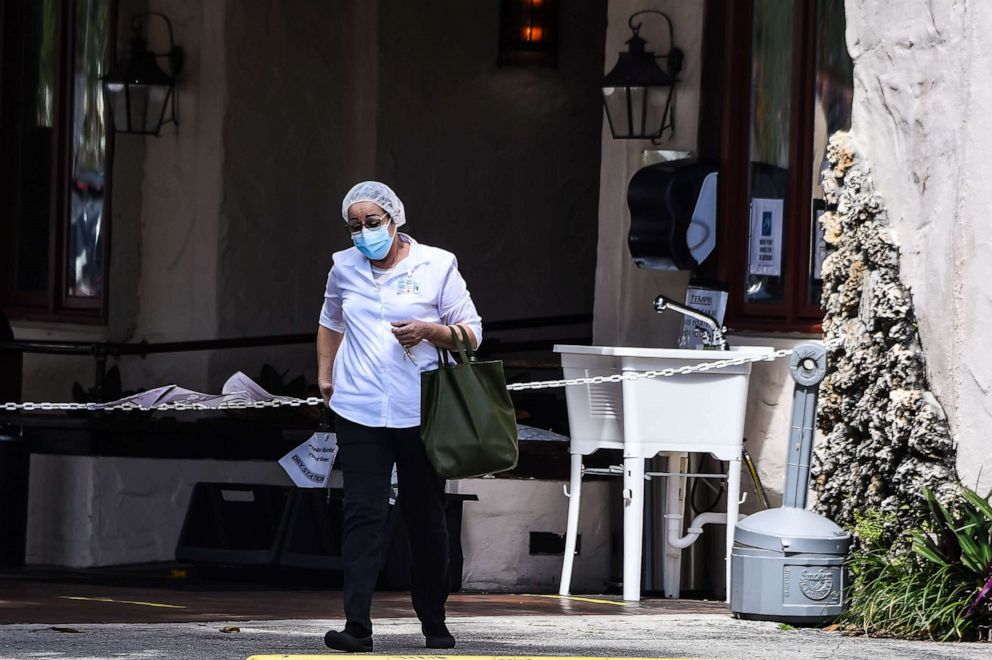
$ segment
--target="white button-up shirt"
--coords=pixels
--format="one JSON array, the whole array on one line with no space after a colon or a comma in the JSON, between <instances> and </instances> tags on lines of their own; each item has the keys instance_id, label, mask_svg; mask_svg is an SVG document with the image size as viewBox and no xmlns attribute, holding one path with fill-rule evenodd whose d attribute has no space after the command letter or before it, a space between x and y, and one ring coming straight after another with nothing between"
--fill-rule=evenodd
<instances>
[{"instance_id":1,"label":"white button-up shirt","mask_svg":"<svg viewBox=\"0 0 992 660\"><path fill-rule=\"evenodd\" d=\"M407 428L420 425L420 372L437 368L437 351L433 344L425 341L411 348L416 364L407 357L392 331L391 321L417 320L445 324L463 324L470 328L478 341L482 340L481 321L452 253L418 243L405 234L397 234L400 239L411 244L409 254L377 282L372 271L370 261L354 247L335 253L327 281L324 304L319 319L321 325L344 335L333 364L331 408L342 417L366 426L375 427Z\"/></svg>"}]
</instances>

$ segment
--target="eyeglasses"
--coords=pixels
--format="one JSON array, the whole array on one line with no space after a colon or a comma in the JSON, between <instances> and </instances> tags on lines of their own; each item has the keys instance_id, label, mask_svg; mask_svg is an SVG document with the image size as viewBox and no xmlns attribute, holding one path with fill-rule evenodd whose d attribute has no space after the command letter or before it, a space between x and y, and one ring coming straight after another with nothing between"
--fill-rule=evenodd
<instances>
[{"instance_id":1,"label":"eyeglasses","mask_svg":"<svg viewBox=\"0 0 992 660\"><path fill-rule=\"evenodd\" d=\"M349 222L348 229L351 234L356 234L362 231L363 228L371 230L377 229L389 220L389 215L366 215L364 224L359 222Z\"/></svg>"}]
</instances>

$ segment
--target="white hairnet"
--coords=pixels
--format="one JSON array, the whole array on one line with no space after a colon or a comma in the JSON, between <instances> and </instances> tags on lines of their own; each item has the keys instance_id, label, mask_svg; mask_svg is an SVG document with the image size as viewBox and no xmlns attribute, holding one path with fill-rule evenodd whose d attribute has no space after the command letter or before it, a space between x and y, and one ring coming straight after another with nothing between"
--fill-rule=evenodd
<instances>
[{"instance_id":1,"label":"white hairnet","mask_svg":"<svg viewBox=\"0 0 992 660\"><path fill-rule=\"evenodd\" d=\"M354 185L345 196L342 203L342 215L345 221L348 222L348 211L351 205L360 202L371 202L376 204L391 217L394 224L398 227L405 224L405 213L403 204L393 190L386 185L376 181L365 181Z\"/></svg>"}]
</instances>

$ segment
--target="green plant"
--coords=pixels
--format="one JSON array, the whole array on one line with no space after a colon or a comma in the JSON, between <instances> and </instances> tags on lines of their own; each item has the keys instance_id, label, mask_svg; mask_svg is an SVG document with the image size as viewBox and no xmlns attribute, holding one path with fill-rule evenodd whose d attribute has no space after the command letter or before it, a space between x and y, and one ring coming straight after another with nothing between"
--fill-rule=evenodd
<instances>
[{"instance_id":1,"label":"green plant","mask_svg":"<svg viewBox=\"0 0 992 660\"><path fill-rule=\"evenodd\" d=\"M968 621L964 616L973 590L955 579L953 567L945 566L921 572L908 557L894 559L881 549L862 551L853 555L849 565L854 576L851 601L842 621L868 634L916 639L926 638L944 641L974 638Z\"/></svg>"},{"instance_id":2,"label":"green plant","mask_svg":"<svg viewBox=\"0 0 992 660\"><path fill-rule=\"evenodd\" d=\"M102 403L116 400L135 393L134 391L127 391L123 389L121 376L119 368L115 365L105 372L102 383L102 388L98 391L96 387L88 388L83 387L79 382L74 382L72 388L72 401L79 403Z\"/></svg>"},{"instance_id":3,"label":"green plant","mask_svg":"<svg viewBox=\"0 0 992 660\"><path fill-rule=\"evenodd\" d=\"M305 398L307 395L307 385L305 377L301 375L287 382L286 379L287 371L281 373L268 364L264 364L261 368L257 381L260 386L271 394L278 396L290 396L298 398Z\"/></svg>"},{"instance_id":4,"label":"green plant","mask_svg":"<svg viewBox=\"0 0 992 660\"><path fill-rule=\"evenodd\" d=\"M963 572L984 580L992 566L992 506L989 501L963 486L960 491L964 499L957 514L953 513L943 506L928 489L925 494L932 518L937 524L931 532L917 531L912 532L913 551L937 566L960 565Z\"/></svg>"},{"instance_id":5,"label":"green plant","mask_svg":"<svg viewBox=\"0 0 992 660\"><path fill-rule=\"evenodd\" d=\"M866 633L911 638L927 638L941 641L987 639L992 628L992 605L988 596L992 588L992 509L988 499L962 486L959 498L946 507L929 491L924 492L929 515L920 528L905 532L911 552L900 554L878 543L885 520L880 514L868 512L856 517L855 534L860 537L861 547L852 554L848 562L854 580L848 609L842 621Z\"/></svg>"},{"instance_id":6,"label":"green plant","mask_svg":"<svg viewBox=\"0 0 992 660\"><path fill-rule=\"evenodd\" d=\"M877 547L883 538L887 527L896 524L896 516L889 514L885 514L878 510L854 511L855 525L853 531L860 543L866 547Z\"/></svg>"}]
</instances>

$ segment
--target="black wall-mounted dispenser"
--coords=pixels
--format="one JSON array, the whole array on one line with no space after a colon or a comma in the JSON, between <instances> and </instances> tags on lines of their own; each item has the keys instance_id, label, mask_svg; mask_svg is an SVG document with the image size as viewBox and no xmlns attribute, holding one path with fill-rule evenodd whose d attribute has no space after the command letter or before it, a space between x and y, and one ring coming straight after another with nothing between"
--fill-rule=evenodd
<instances>
[{"instance_id":1,"label":"black wall-mounted dispenser","mask_svg":"<svg viewBox=\"0 0 992 660\"><path fill-rule=\"evenodd\" d=\"M683 159L650 165L636 172L629 183L627 196L631 219L628 241L630 253L637 267L658 270L694 270L713 252L716 242L717 162L694 159Z\"/></svg>"}]
</instances>

